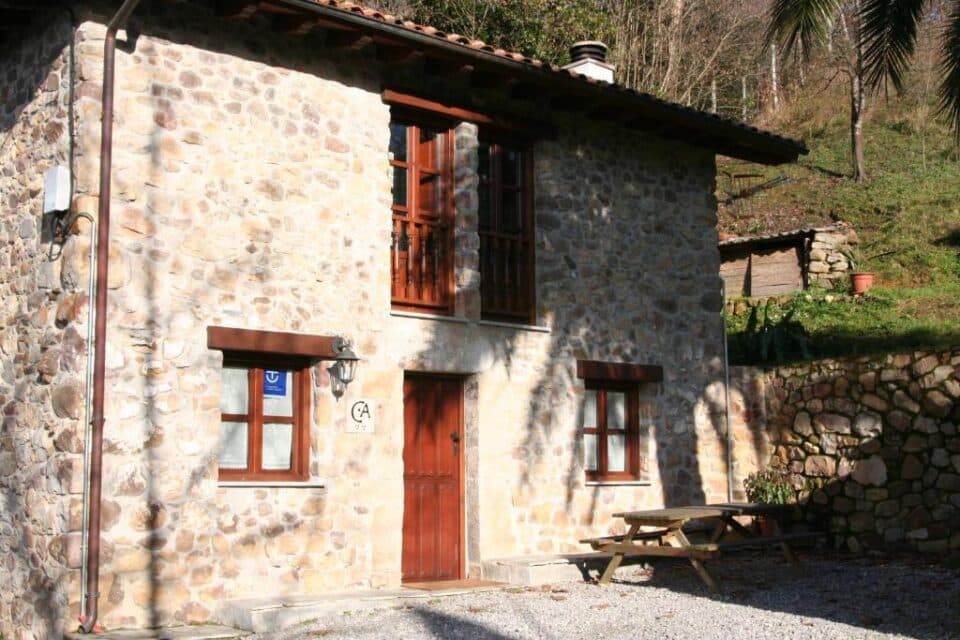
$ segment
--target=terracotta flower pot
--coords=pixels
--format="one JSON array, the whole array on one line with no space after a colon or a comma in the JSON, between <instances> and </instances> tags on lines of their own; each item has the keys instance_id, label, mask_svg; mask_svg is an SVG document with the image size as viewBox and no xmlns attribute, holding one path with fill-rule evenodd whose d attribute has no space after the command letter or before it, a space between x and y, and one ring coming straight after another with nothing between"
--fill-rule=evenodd
<instances>
[{"instance_id":1,"label":"terracotta flower pot","mask_svg":"<svg viewBox=\"0 0 960 640\"><path fill-rule=\"evenodd\" d=\"M857 272L855 273L851 273L851 278L853 293L856 296L862 295L872 287L874 282L874 274L867 272Z\"/></svg>"},{"instance_id":2,"label":"terracotta flower pot","mask_svg":"<svg viewBox=\"0 0 960 640\"><path fill-rule=\"evenodd\" d=\"M765 516L761 516L756 519L759 527L761 536L770 536L778 534L778 525L775 519Z\"/></svg>"}]
</instances>

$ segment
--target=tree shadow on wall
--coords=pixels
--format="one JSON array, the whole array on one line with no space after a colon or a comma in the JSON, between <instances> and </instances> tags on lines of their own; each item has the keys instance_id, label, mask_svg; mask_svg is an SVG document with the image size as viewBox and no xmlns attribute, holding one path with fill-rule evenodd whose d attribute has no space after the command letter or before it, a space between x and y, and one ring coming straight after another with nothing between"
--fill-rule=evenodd
<instances>
[{"instance_id":1,"label":"tree shadow on wall","mask_svg":"<svg viewBox=\"0 0 960 640\"><path fill-rule=\"evenodd\" d=\"M627 493L633 489L587 485L583 465L583 442L581 437L583 380L576 378L577 359L664 365L665 377L662 395L663 417L650 435L656 446L656 457L648 456L649 474L662 479L662 493L651 504L703 504L705 496L697 452L696 412L698 399L676 389L688 373L701 378L702 358L686 344L685 331L711 332L711 328L687 326L674 297L676 291L696 286L685 281L654 289L644 268L665 260L665 254L688 240L675 234L667 214L639 206L628 194L605 194L596 183L569 184L572 198L537 195L537 221L550 218L553 222L537 226L537 297L542 319L552 327L541 343L522 330L503 331L484 344L493 366L502 366L518 388L527 389L526 363L515 354L531 352L530 342L545 356L533 372L530 396L522 402L525 409L519 446L512 452L516 467L511 493L528 497L512 525L565 525L572 531L596 533L619 524L596 519L599 510L627 510L643 506L626 502L610 504L611 492ZM661 234L663 241L630 246L631 256L612 247L598 248L614 239L631 237L631 225L647 225L651 234ZM563 484L563 503L552 504L549 522L534 521L534 502L554 499L558 476ZM432 353L442 353L450 344L441 325L429 339L417 361L430 362ZM600 300L591 282L622 281L617 300ZM572 199L606 203L604 216L576 209L563 204ZM568 539L543 540L560 550L577 549L577 536L571 533ZM719 312L714 317L717 354L722 350ZM516 538L514 547L536 549L536 542ZM697 291L683 298L695 306L703 292ZM637 328L623 328L621 318L631 318ZM456 369L455 357L444 363ZM510 504L494 507L500 510L511 510ZM637 211L645 211L649 218L641 218ZM493 473L482 467L480 475Z\"/></svg>"},{"instance_id":2,"label":"tree shadow on wall","mask_svg":"<svg viewBox=\"0 0 960 640\"><path fill-rule=\"evenodd\" d=\"M205 430L183 424L181 406L203 423L211 410L195 400L197 382L186 383L181 374L188 370L208 371L220 365L219 354L210 354L192 334L185 339L178 333L176 312L214 324L231 315L210 301L237 295L232 284L244 278L271 287L269 239L236 237L238 258L211 260L198 257L179 244L194 234L207 233L227 215L259 215L254 204L233 201L230 180L207 175L209 168L169 149L170 138L185 135L185 124L204 99L192 102L180 86L157 77L163 63L150 63L142 66L155 73L148 78L148 105L155 110L147 143L134 151L150 154L145 170L119 142L121 132L132 136L134 112L116 111L112 234L126 234L120 255L112 257L111 270L123 265L131 271L130 283L109 292L108 346L127 357L118 378L133 372L140 396L126 399L137 404L137 415L129 419L106 414L105 448L130 465L138 489L118 496L109 465L104 466L104 500L118 498L122 518L134 519L139 537L112 551L102 559L101 598L100 618L138 624L139 611L122 609L131 599L144 608L149 627L209 622L217 615L209 607L224 594L222 584L236 579L237 568L226 561L231 553L255 557L265 566L283 534L302 535L304 518L292 509L273 517L236 510L233 524L220 519L221 505L210 489L216 478L218 442ZM118 42L118 50L148 59L156 55L156 38L322 76L331 59L311 49L316 38L291 41L273 33L273 48L256 43L257 26L215 20L210 6L168 8L161 3L144 2L131 17L129 31L149 36L129 43ZM148 552L147 567L122 572L109 563L117 553ZM170 287L170 281L187 263L190 287ZM299 557L290 556L287 576L299 581ZM107 400L123 392L122 384L113 384L108 369ZM237 516L249 515L246 535L236 535ZM192 177L200 175L207 180L202 190L189 191ZM176 174L183 182L167 177L159 184L154 173ZM286 319L289 330L297 330L303 318ZM221 533L230 551L214 549ZM192 209L205 198L213 211ZM116 78L122 83L124 67L120 65ZM261 127L266 120L253 119L252 126ZM355 86L371 91L358 77ZM285 295L285 288L270 295Z\"/></svg>"}]
</instances>

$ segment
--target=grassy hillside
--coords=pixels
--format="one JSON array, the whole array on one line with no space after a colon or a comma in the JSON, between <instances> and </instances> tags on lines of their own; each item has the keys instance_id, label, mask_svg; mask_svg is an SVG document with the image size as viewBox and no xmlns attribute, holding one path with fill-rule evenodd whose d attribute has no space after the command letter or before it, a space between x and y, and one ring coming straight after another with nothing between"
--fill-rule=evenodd
<instances>
[{"instance_id":1,"label":"grassy hillside","mask_svg":"<svg viewBox=\"0 0 960 640\"><path fill-rule=\"evenodd\" d=\"M732 187L722 174L763 174L754 182L785 175L791 181L738 205L721 207L720 230L743 234L766 233L843 220L852 224L858 232L866 268L878 274L878 285L862 299L855 299L841 291L813 290L772 305L754 314L752 326L748 312L730 315L732 360L745 362L895 350L907 347L960 343L960 153L948 128L934 120L928 101L919 98L891 99L874 98L865 129L868 182L859 184L850 180L849 124L843 87L833 87L826 92L807 91L778 113L767 117L760 125L804 139L812 152L795 165L776 168L722 161L719 191ZM785 343L777 359L772 342Z\"/></svg>"}]
</instances>

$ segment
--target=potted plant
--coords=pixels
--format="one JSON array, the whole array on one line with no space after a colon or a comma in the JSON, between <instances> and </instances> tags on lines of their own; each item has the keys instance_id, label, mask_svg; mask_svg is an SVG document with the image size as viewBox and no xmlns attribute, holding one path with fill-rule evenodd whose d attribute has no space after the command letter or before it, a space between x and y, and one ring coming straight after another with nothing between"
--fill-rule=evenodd
<instances>
[{"instance_id":1,"label":"potted plant","mask_svg":"<svg viewBox=\"0 0 960 640\"><path fill-rule=\"evenodd\" d=\"M789 504L794 501L795 493L785 469L771 467L750 473L744 481L744 487L747 499L750 503L767 504ZM771 521L761 515L757 520L762 535L771 535L777 532L776 521Z\"/></svg>"},{"instance_id":2,"label":"potted plant","mask_svg":"<svg viewBox=\"0 0 960 640\"><path fill-rule=\"evenodd\" d=\"M873 272L862 270L864 260L854 249L848 249L841 252L847 260L849 264L852 289L853 295L857 296L861 296L873 286L875 275Z\"/></svg>"}]
</instances>

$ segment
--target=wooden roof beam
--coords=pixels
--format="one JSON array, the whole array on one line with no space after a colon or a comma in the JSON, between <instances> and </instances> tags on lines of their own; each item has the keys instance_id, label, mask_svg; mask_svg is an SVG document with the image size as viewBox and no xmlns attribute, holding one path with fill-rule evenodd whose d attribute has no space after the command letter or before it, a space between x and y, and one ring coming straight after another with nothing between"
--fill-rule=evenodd
<instances>
[{"instance_id":1,"label":"wooden roof beam","mask_svg":"<svg viewBox=\"0 0 960 640\"><path fill-rule=\"evenodd\" d=\"M471 87L479 89L489 89L509 91L517 83L516 79L505 74L493 72L485 70L475 70L470 77Z\"/></svg>"},{"instance_id":2,"label":"wooden roof beam","mask_svg":"<svg viewBox=\"0 0 960 640\"><path fill-rule=\"evenodd\" d=\"M31 26L33 22L33 14L20 10L8 10L4 8L0 8L0 31L15 31L27 28Z\"/></svg>"},{"instance_id":3,"label":"wooden roof beam","mask_svg":"<svg viewBox=\"0 0 960 640\"><path fill-rule=\"evenodd\" d=\"M551 108L569 112L579 112L584 110L591 106L589 99L582 95L570 94L560 94L549 99L549 104Z\"/></svg>"},{"instance_id":4,"label":"wooden roof beam","mask_svg":"<svg viewBox=\"0 0 960 640\"><path fill-rule=\"evenodd\" d=\"M644 131L665 137L676 137L679 130L674 126L670 124L658 121L652 121L646 118L635 118L626 123L627 128L640 131Z\"/></svg>"},{"instance_id":5,"label":"wooden roof beam","mask_svg":"<svg viewBox=\"0 0 960 640\"><path fill-rule=\"evenodd\" d=\"M452 79L460 77L469 77L475 66L460 62L444 60L440 60L428 58L425 62L424 69L425 73L430 76Z\"/></svg>"},{"instance_id":6,"label":"wooden roof beam","mask_svg":"<svg viewBox=\"0 0 960 640\"><path fill-rule=\"evenodd\" d=\"M259 2L248 0L217 0L215 6L215 15L220 18L237 19L247 19L256 13L259 7Z\"/></svg>"},{"instance_id":7,"label":"wooden roof beam","mask_svg":"<svg viewBox=\"0 0 960 640\"><path fill-rule=\"evenodd\" d=\"M510 87L509 92L510 98L521 100L533 100L544 96L545 90L540 86L531 83L517 82Z\"/></svg>"},{"instance_id":8,"label":"wooden roof beam","mask_svg":"<svg viewBox=\"0 0 960 640\"><path fill-rule=\"evenodd\" d=\"M267 1L262 1L258 4L261 10L268 13L294 15L302 15L304 12L300 9Z\"/></svg>"},{"instance_id":9,"label":"wooden roof beam","mask_svg":"<svg viewBox=\"0 0 960 640\"><path fill-rule=\"evenodd\" d=\"M348 49L356 51L360 50L374 42L372 37L358 31L328 31L326 35L325 42L327 46L334 48Z\"/></svg>"},{"instance_id":10,"label":"wooden roof beam","mask_svg":"<svg viewBox=\"0 0 960 640\"><path fill-rule=\"evenodd\" d=\"M411 47L380 44L378 43L376 49L376 59L380 62L389 65L404 65L412 63L422 58L424 54L419 50Z\"/></svg>"},{"instance_id":11,"label":"wooden roof beam","mask_svg":"<svg viewBox=\"0 0 960 640\"><path fill-rule=\"evenodd\" d=\"M273 17L271 25L273 30L282 34L297 35L305 35L317 27L317 20L307 15L278 14Z\"/></svg>"},{"instance_id":12,"label":"wooden roof beam","mask_svg":"<svg viewBox=\"0 0 960 640\"><path fill-rule=\"evenodd\" d=\"M602 122L619 122L628 116L628 112L621 107L609 105L600 105L600 106L589 109L586 114L589 119Z\"/></svg>"}]
</instances>

